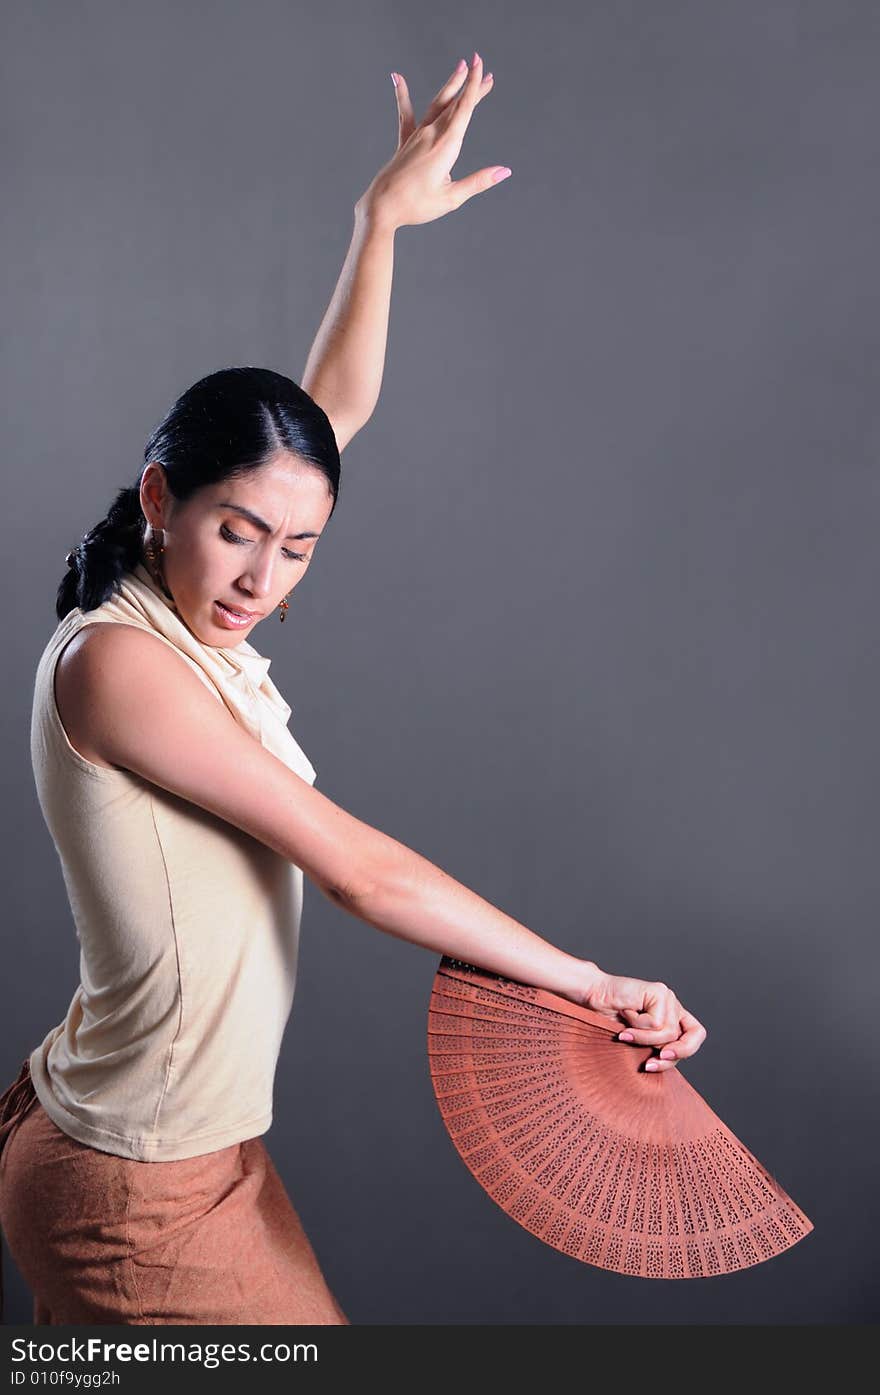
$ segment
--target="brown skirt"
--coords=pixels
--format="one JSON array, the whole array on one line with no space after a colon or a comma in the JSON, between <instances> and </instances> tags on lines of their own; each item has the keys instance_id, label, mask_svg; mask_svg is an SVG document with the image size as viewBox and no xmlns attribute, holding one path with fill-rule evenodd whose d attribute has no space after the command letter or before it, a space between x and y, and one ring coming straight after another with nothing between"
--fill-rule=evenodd
<instances>
[{"instance_id":1,"label":"brown skirt","mask_svg":"<svg viewBox=\"0 0 880 1395\"><path fill-rule=\"evenodd\" d=\"M348 1320L327 1285L310 1242L260 1137L192 1158L167 1162L142 1162L100 1151L67 1136L49 1117L34 1092L27 1058L16 1081L0 1097L0 1223L12 1256L32 1292L34 1324L214 1325L225 1324L301 1324L348 1325ZM0 1319L3 1306L2 1263L0 1259Z\"/></svg>"}]
</instances>

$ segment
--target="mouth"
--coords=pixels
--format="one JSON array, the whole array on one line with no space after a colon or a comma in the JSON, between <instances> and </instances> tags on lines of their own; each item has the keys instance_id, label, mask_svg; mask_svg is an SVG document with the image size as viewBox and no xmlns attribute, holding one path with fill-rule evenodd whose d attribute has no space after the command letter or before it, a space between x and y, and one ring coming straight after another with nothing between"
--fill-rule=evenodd
<instances>
[{"instance_id":1,"label":"mouth","mask_svg":"<svg viewBox=\"0 0 880 1395\"><path fill-rule=\"evenodd\" d=\"M260 617L258 612L244 610L240 608L226 605L218 600L215 600L214 604L222 624L229 628L244 628Z\"/></svg>"}]
</instances>

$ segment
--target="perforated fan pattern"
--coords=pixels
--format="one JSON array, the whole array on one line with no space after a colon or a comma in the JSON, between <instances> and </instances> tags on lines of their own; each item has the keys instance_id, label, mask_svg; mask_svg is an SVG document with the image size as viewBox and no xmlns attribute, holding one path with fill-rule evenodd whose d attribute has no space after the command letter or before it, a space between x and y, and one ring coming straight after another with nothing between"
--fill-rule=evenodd
<instances>
[{"instance_id":1,"label":"perforated fan pattern","mask_svg":"<svg viewBox=\"0 0 880 1395\"><path fill-rule=\"evenodd\" d=\"M681 1067L652 1075L638 1068L654 1052L615 1040L623 1021L581 1008L556 995L490 973L444 956L435 977L428 1012L428 1050L432 1083L443 1121L461 1158L488 1195L514 1220L547 1244L581 1261L627 1274L651 1278L709 1277L745 1268L780 1254L814 1229L812 1223L752 1153L730 1131L683 1076Z\"/></svg>"}]
</instances>

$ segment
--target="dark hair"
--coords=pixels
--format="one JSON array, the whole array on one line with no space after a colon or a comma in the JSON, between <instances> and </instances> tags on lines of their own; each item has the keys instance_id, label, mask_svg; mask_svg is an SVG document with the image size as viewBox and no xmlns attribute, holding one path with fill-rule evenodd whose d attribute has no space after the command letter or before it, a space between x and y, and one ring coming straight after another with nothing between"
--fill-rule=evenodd
<instances>
[{"instance_id":1,"label":"dark hair","mask_svg":"<svg viewBox=\"0 0 880 1395\"><path fill-rule=\"evenodd\" d=\"M148 440L136 483L120 489L105 518L93 527L67 556L68 570L57 589L56 612L60 621L76 606L85 611L98 607L119 589L121 577L140 561L146 523L140 502L140 484L145 464L156 461L162 464L174 499L187 500L202 487L244 475L260 466L279 449L288 449L320 470L327 479L335 510L339 487L340 461L336 439L327 415L302 388L287 377L268 368L232 367L207 375L183 393Z\"/></svg>"}]
</instances>

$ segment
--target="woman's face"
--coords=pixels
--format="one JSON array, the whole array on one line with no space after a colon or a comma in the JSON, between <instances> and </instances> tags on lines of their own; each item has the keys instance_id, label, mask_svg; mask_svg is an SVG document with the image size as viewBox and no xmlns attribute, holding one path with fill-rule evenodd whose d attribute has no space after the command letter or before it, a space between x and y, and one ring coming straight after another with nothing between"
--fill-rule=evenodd
<instances>
[{"instance_id":1,"label":"woman's face","mask_svg":"<svg viewBox=\"0 0 880 1395\"><path fill-rule=\"evenodd\" d=\"M162 465L151 462L145 469L141 484L141 504L153 531L163 530L165 550L158 559L181 619L202 642L213 647L234 647L250 634L259 620L273 614L281 601L302 579L333 506L327 477L300 458L282 450L257 469L235 479L204 487L187 501L177 501L169 492ZM249 613L242 624L237 622L223 606Z\"/></svg>"}]
</instances>

